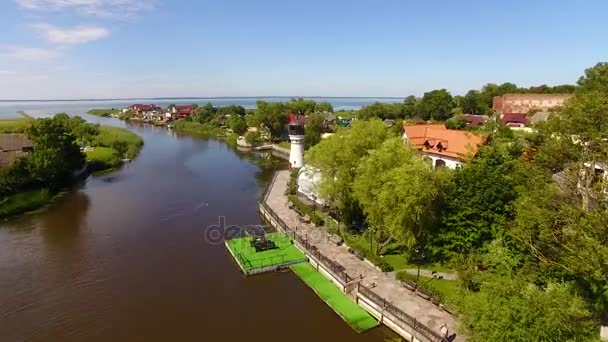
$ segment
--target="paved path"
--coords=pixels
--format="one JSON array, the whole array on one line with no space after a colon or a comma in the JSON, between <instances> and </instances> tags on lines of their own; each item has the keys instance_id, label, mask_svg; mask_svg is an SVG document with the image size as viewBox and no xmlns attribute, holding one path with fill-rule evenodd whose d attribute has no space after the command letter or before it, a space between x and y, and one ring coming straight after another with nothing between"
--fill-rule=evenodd
<instances>
[{"instance_id":1,"label":"paved path","mask_svg":"<svg viewBox=\"0 0 608 342\"><path fill-rule=\"evenodd\" d=\"M451 334L456 331L457 322L453 316L401 286L399 282L391 275L383 273L368 263L358 259L350 253L345 246L338 246L328 241L327 234L323 229L316 228L311 225L299 222L297 213L288 208L288 200L285 193L289 179L289 171L279 171L276 177L275 182L271 189L266 202L282 219L290 228L297 228L298 234L307 237L310 243L314 244L321 253L342 265L350 276L356 277L362 274L363 278L362 284L369 287L373 287L373 291L387 300L397 307L426 325L440 334L440 327L445 323L448 327ZM466 341L463 336L458 335L454 341Z\"/></svg>"},{"instance_id":2,"label":"paved path","mask_svg":"<svg viewBox=\"0 0 608 342\"><path fill-rule=\"evenodd\" d=\"M449 280L457 280L458 278L456 274L447 273L441 272L435 272L434 276L440 276L444 279ZM430 270L421 269L420 272L420 276L429 277L433 277L433 272ZM406 272L413 275L417 275L418 270L416 269L405 269Z\"/></svg>"}]
</instances>

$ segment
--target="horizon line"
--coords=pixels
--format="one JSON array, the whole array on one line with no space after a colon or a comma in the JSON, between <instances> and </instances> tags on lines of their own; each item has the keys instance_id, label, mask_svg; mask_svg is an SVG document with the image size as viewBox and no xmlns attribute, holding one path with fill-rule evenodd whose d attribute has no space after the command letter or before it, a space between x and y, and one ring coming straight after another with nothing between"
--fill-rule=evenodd
<instances>
[{"instance_id":1,"label":"horizon line","mask_svg":"<svg viewBox=\"0 0 608 342\"><path fill-rule=\"evenodd\" d=\"M406 97L390 96L274 96L227 96L205 97L139 97L117 98L93 98L71 99L0 99L0 102L67 102L90 101L117 101L140 100L193 100L216 99L262 99L267 98L296 99L300 98L307 99L317 98L326 99L403 99Z\"/></svg>"}]
</instances>

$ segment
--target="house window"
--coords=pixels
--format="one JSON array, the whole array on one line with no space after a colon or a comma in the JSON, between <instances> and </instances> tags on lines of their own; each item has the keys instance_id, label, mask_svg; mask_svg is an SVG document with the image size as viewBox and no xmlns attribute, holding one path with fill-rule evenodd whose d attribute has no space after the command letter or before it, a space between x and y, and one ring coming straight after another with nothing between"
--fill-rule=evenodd
<instances>
[{"instance_id":1,"label":"house window","mask_svg":"<svg viewBox=\"0 0 608 342\"><path fill-rule=\"evenodd\" d=\"M441 168L446 166L446 162L444 160L438 159L437 159L435 163L435 168Z\"/></svg>"}]
</instances>

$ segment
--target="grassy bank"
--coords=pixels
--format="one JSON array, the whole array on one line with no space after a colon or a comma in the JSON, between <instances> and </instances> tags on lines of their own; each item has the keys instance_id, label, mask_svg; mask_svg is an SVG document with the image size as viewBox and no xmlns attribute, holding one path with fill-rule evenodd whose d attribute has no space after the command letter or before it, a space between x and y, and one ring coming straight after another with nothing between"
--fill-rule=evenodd
<instances>
[{"instance_id":1,"label":"grassy bank","mask_svg":"<svg viewBox=\"0 0 608 342\"><path fill-rule=\"evenodd\" d=\"M232 133L228 133L222 128L210 123L202 124L196 122L181 120L172 123L174 129L177 133L201 138L207 138L220 139L225 141L229 145L236 148L237 144L238 134Z\"/></svg>"},{"instance_id":2,"label":"grassy bank","mask_svg":"<svg viewBox=\"0 0 608 342\"><path fill-rule=\"evenodd\" d=\"M6 197L0 200L0 218L4 218L40 208L50 202L53 197L47 189L41 189L37 190L22 192Z\"/></svg>"},{"instance_id":3,"label":"grassy bank","mask_svg":"<svg viewBox=\"0 0 608 342\"><path fill-rule=\"evenodd\" d=\"M27 127L29 127L32 121L31 119L25 118L17 118L13 119L0 119L0 133L23 133Z\"/></svg>"},{"instance_id":4,"label":"grassy bank","mask_svg":"<svg viewBox=\"0 0 608 342\"><path fill-rule=\"evenodd\" d=\"M99 134L95 139L94 144L95 146L93 150L86 153L88 161L92 171L108 171L116 168L122 164L122 158L127 158L132 159L136 157L143 146L143 139L136 134L128 130L121 128L109 126L101 126Z\"/></svg>"},{"instance_id":5,"label":"grassy bank","mask_svg":"<svg viewBox=\"0 0 608 342\"><path fill-rule=\"evenodd\" d=\"M109 117L110 115L122 113L120 109L91 109L86 113L98 116Z\"/></svg>"},{"instance_id":6,"label":"grassy bank","mask_svg":"<svg viewBox=\"0 0 608 342\"><path fill-rule=\"evenodd\" d=\"M420 276L417 283L419 287L430 291L439 298L440 302L453 309L458 308L462 294L459 288L458 281L454 280L441 279L437 279ZM418 276L416 275L403 271L397 273L397 278L400 280L408 280L416 282Z\"/></svg>"},{"instance_id":7,"label":"grassy bank","mask_svg":"<svg viewBox=\"0 0 608 342\"><path fill-rule=\"evenodd\" d=\"M201 124L196 122L181 120L173 123L174 130L179 133L193 136L197 137L208 138L214 138L223 135L223 130L220 128L212 124Z\"/></svg>"}]
</instances>

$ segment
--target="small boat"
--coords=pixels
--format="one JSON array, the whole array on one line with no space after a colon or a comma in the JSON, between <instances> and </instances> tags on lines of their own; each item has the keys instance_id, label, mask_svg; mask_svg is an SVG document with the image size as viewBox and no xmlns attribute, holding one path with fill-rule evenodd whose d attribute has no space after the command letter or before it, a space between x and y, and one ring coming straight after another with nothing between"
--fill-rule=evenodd
<instances>
[{"instance_id":1,"label":"small boat","mask_svg":"<svg viewBox=\"0 0 608 342\"><path fill-rule=\"evenodd\" d=\"M168 124L167 127L168 129L172 129L174 127L170 124Z\"/></svg>"},{"instance_id":2,"label":"small boat","mask_svg":"<svg viewBox=\"0 0 608 342\"><path fill-rule=\"evenodd\" d=\"M121 162L127 163L131 163L131 159L126 158L121 160L123 161Z\"/></svg>"}]
</instances>

